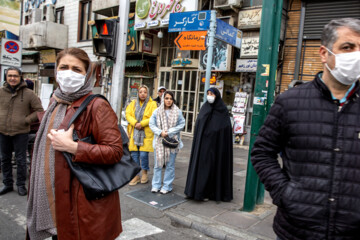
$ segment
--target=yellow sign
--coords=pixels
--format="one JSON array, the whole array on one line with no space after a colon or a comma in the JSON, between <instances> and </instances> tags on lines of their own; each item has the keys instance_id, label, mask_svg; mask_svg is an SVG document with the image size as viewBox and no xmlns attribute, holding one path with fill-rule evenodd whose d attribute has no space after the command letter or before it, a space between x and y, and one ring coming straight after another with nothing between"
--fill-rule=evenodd
<instances>
[{"instance_id":1,"label":"yellow sign","mask_svg":"<svg viewBox=\"0 0 360 240\"><path fill-rule=\"evenodd\" d=\"M175 43L180 50L206 50L206 39L207 31L194 31L192 32L181 32L177 38L175 39Z\"/></svg>"}]
</instances>

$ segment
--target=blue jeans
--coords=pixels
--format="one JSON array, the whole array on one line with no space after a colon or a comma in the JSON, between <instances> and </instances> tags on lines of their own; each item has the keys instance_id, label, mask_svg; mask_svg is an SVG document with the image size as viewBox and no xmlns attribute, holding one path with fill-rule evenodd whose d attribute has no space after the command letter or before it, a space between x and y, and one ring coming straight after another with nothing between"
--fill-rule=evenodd
<instances>
[{"instance_id":1,"label":"blue jeans","mask_svg":"<svg viewBox=\"0 0 360 240\"><path fill-rule=\"evenodd\" d=\"M166 164L163 182L163 186L162 189L167 191L171 191L172 189L172 184L175 177L175 159L177 154L175 153L170 153L170 159L168 163ZM156 159L156 153L154 153L154 162L155 160L154 168L154 172L152 182L152 188L159 189L161 188L162 176L162 170L163 166L158 166Z\"/></svg>"},{"instance_id":2,"label":"blue jeans","mask_svg":"<svg viewBox=\"0 0 360 240\"><path fill-rule=\"evenodd\" d=\"M149 152L139 151L131 151L131 156L136 163L140 166L142 170L149 170Z\"/></svg>"},{"instance_id":3,"label":"blue jeans","mask_svg":"<svg viewBox=\"0 0 360 240\"><path fill-rule=\"evenodd\" d=\"M28 142L28 134L18 134L14 136L11 136L0 134L0 146L1 166L3 174L3 182L5 186L13 186L13 173L11 159L12 161L12 152L15 151L15 156L17 167L17 177L16 186L25 186L27 166L26 168L26 154Z\"/></svg>"}]
</instances>

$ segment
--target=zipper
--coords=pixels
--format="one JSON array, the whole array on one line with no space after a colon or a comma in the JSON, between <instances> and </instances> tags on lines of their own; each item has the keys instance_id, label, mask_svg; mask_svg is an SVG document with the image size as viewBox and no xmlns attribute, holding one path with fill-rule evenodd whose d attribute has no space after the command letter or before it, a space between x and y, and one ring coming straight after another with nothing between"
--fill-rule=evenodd
<instances>
[{"instance_id":1,"label":"zipper","mask_svg":"<svg viewBox=\"0 0 360 240\"><path fill-rule=\"evenodd\" d=\"M333 133L332 152L332 160L331 171L330 186L330 190L329 194L328 199L332 199L333 197L333 187L334 181L335 161L335 157L336 153L334 149L336 148L338 131L338 123L339 115L341 111L342 108L339 104L337 107L337 112L336 110L335 115L334 124L335 122ZM327 213L328 217L327 219L326 234L326 238L324 239L329 239L329 236L331 236L330 231L331 231L330 228L331 208L331 202L329 201L327 201Z\"/></svg>"}]
</instances>

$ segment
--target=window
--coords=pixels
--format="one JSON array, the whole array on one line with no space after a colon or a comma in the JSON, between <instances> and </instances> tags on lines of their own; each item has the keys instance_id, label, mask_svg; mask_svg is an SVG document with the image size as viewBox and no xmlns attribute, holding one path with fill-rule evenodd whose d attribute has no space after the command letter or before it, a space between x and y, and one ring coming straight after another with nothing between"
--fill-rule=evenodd
<instances>
[{"instance_id":1,"label":"window","mask_svg":"<svg viewBox=\"0 0 360 240\"><path fill-rule=\"evenodd\" d=\"M91 34L90 27L87 22L94 19L94 14L92 14L91 1L92 0L87 0L89 1L81 1L80 4L80 12L79 35L79 41L84 41L92 39Z\"/></svg>"},{"instance_id":2,"label":"window","mask_svg":"<svg viewBox=\"0 0 360 240\"><path fill-rule=\"evenodd\" d=\"M64 24L64 7L60 7L62 8L57 8L56 11L55 18L56 16L55 22L60 24Z\"/></svg>"}]
</instances>

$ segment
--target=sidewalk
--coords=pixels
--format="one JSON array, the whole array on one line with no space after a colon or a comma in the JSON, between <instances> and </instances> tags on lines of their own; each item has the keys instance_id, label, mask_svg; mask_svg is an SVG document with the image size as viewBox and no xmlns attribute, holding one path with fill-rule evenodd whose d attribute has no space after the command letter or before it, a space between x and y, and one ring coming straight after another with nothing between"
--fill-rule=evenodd
<instances>
[{"instance_id":1,"label":"sidewalk","mask_svg":"<svg viewBox=\"0 0 360 240\"><path fill-rule=\"evenodd\" d=\"M164 211L165 215L171 218L173 222L182 226L192 228L210 237L217 239L238 239L251 240L262 239L266 240L275 239L276 237L272 229L272 223L276 208L272 203L268 193L265 193L265 203L257 207L254 212L249 213L241 211L244 193L248 152L248 147L242 147L234 145L234 168L233 187L234 198L230 203L220 202L219 203L212 201L202 202L191 200ZM184 147L179 153L176 159L176 171L173 191L185 197L184 192L192 142L192 138L182 137L184 143Z\"/></svg>"}]
</instances>

